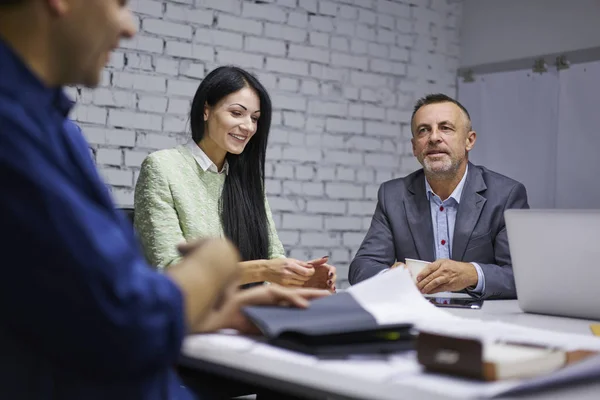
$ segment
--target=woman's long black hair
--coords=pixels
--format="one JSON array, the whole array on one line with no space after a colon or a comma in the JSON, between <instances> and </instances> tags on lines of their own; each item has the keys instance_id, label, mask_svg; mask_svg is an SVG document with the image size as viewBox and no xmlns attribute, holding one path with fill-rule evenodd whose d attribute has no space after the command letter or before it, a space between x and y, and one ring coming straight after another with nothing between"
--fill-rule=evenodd
<instances>
[{"instance_id":1,"label":"woman's long black hair","mask_svg":"<svg viewBox=\"0 0 600 400\"><path fill-rule=\"evenodd\" d=\"M268 258L269 240L269 231L265 205L264 178L266 149L271 122L272 108L270 98L265 88L254 76L240 68L232 66L222 66L212 71L204 78L196 92L192 103L190 119L193 140L198 144L205 135L204 106L214 107L221 99L247 86L255 91L260 101L260 117L257 123L257 131L247 144L242 153L238 155L227 153L226 158L229 168L220 200L220 217L225 234L238 248L244 261L263 259Z\"/></svg>"}]
</instances>

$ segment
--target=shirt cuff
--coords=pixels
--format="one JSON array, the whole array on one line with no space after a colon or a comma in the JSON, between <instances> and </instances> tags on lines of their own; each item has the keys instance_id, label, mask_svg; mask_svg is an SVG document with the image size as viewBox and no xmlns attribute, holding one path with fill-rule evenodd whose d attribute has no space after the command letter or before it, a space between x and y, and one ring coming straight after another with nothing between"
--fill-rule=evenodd
<instances>
[{"instance_id":1,"label":"shirt cuff","mask_svg":"<svg viewBox=\"0 0 600 400\"><path fill-rule=\"evenodd\" d=\"M485 277L483 273L482 268L476 263L471 263L476 269L478 277L478 282L476 286L472 291L478 294L483 294L485 291Z\"/></svg>"}]
</instances>

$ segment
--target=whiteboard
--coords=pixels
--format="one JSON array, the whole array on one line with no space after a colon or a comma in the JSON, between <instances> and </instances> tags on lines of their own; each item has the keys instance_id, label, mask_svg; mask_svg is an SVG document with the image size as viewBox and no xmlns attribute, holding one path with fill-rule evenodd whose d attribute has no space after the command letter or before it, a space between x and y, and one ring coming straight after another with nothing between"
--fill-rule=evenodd
<instances>
[{"instance_id":1,"label":"whiteboard","mask_svg":"<svg viewBox=\"0 0 600 400\"><path fill-rule=\"evenodd\" d=\"M559 85L557 73L533 74L530 69L486 74L477 77L475 82L459 82L458 95L459 101L469 110L477 136L476 144L470 155L470 159L473 163L485 166L494 171L510 177L524 184L528 193L529 203L532 208L553 208L555 204L556 182L556 163L558 120L558 101Z\"/></svg>"},{"instance_id":2,"label":"whiteboard","mask_svg":"<svg viewBox=\"0 0 600 400\"><path fill-rule=\"evenodd\" d=\"M559 108L560 114L558 136L557 179L556 204L557 208L600 208L600 180L598 176L600 172L600 61L572 65L569 69L560 72L560 85Z\"/></svg>"}]
</instances>

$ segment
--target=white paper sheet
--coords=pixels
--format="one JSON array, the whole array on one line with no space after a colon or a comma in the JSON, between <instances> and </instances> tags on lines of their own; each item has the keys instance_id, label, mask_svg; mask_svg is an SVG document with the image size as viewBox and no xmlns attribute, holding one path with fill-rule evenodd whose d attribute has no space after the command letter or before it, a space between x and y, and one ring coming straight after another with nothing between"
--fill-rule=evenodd
<instances>
[{"instance_id":1,"label":"white paper sheet","mask_svg":"<svg viewBox=\"0 0 600 400\"><path fill-rule=\"evenodd\" d=\"M529 342L562 348L566 350L583 349L600 351L600 338L591 336L562 333L499 322L458 317L430 303L417 289L406 270L400 269L394 269L353 286L348 291L361 306L375 317L379 324L405 322L414 323L417 329L442 334L453 334L466 337L478 338L483 341L500 341Z\"/></svg>"},{"instance_id":2,"label":"white paper sheet","mask_svg":"<svg viewBox=\"0 0 600 400\"><path fill-rule=\"evenodd\" d=\"M372 314L379 324L408 323L416 323L422 320L444 320L461 319L431 304L418 290L412 280L408 271L398 268L375 276L356 285L347 290L360 305L367 311Z\"/></svg>"}]
</instances>

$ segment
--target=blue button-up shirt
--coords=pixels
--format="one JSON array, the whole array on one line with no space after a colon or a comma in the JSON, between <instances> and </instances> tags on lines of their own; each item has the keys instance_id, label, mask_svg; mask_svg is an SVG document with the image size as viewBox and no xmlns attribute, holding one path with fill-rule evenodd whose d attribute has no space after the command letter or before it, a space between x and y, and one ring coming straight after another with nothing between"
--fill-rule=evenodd
<instances>
[{"instance_id":1,"label":"blue button-up shirt","mask_svg":"<svg viewBox=\"0 0 600 400\"><path fill-rule=\"evenodd\" d=\"M67 117L72 104L60 88L49 88L36 78L4 41L0 40L0 246L2 272L0 283L0 386L2 399L187 399L192 398L181 386L172 368L178 357L185 330L183 300L180 290L169 278L153 271L143 258L130 223L115 210L107 189L98 175L81 132Z\"/></svg>"},{"instance_id":2,"label":"blue button-up shirt","mask_svg":"<svg viewBox=\"0 0 600 400\"><path fill-rule=\"evenodd\" d=\"M430 204L436 254L436 259L451 259L452 255L452 246L456 217L467 175L468 169L468 165L460 182L451 194L446 200L442 201L440 197L434 193L429 183L425 179L426 191ZM484 276L481 267L476 263L472 263L476 268L478 276L478 283L474 290L476 293L483 293L485 286Z\"/></svg>"}]
</instances>

